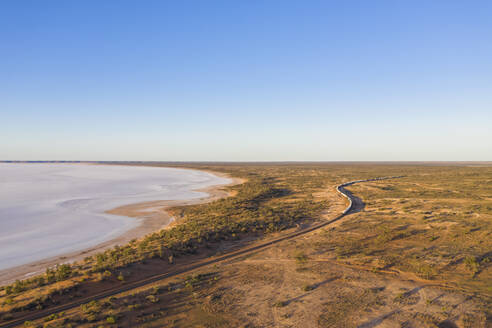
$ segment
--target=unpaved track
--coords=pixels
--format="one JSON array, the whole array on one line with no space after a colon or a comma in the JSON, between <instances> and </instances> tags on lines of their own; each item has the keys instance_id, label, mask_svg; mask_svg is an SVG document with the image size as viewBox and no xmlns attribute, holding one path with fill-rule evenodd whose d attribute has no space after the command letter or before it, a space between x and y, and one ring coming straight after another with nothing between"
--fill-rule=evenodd
<instances>
[{"instance_id":1,"label":"unpaved track","mask_svg":"<svg viewBox=\"0 0 492 328\"><path fill-rule=\"evenodd\" d=\"M113 288L101 291L99 293L83 297L77 300L71 302L30 313L6 322L0 323L0 327L4 328L22 325L26 321L31 321L60 312L65 311L89 302L93 300L97 300L112 296L165 279L185 273L187 273L199 268L233 259L265 249L283 241L293 239L331 224L339 220L347 215L361 211L365 204L358 198L354 196L348 191L344 187L357 183L400 178L403 176L393 176L391 177L384 177L362 180L351 181L337 186L336 188L338 192L348 199L349 204L345 210L338 216L330 220L323 221L306 228L278 237L257 245L247 247L210 259L201 260L192 264L185 265L165 273L159 274L137 281Z\"/></svg>"}]
</instances>

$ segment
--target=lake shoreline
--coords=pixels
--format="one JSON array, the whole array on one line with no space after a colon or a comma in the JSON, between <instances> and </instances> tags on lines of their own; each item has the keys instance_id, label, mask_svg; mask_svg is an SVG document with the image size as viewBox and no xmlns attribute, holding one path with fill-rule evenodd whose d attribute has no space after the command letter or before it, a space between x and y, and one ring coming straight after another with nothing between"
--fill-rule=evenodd
<instances>
[{"instance_id":1,"label":"lake shoreline","mask_svg":"<svg viewBox=\"0 0 492 328\"><path fill-rule=\"evenodd\" d=\"M231 181L226 184L219 184L199 189L191 190L195 192L203 192L208 195L204 197L179 200L162 200L142 202L131 204L123 205L107 211L105 213L114 215L134 218L139 220L138 225L116 237L91 247L50 257L13 267L0 270L0 286L14 282L16 280L23 280L42 273L48 268L65 263L71 263L83 260L84 258L106 250L118 245L123 245L135 239L139 239L149 234L172 226L177 223L167 211L170 207L200 204L210 202L230 196L230 193L223 188L243 183L244 180L228 176L227 174L205 170L195 170L205 172Z\"/></svg>"}]
</instances>

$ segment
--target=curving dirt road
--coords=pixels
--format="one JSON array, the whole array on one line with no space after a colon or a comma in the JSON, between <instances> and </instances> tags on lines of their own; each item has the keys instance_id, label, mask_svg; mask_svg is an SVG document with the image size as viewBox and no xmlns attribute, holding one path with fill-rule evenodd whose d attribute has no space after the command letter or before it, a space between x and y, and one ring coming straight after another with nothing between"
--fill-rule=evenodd
<instances>
[{"instance_id":1,"label":"curving dirt road","mask_svg":"<svg viewBox=\"0 0 492 328\"><path fill-rule=\"evenodd\" d=\"M67 303L31 313L18 317L6 322L0 323L0 327L4 328L22 325L26 321L31 321L60 312L65 311L89 302L93 300L97 300L112 296L162 280L198 269L213 264L236 258L259 251L286 240L293 239L331 224L339 220L347 215L359 212L364 208L364 204L361 199L351 194L345 187L353 184L365 182L400 178L403 176L391 176L347 182L339 185L335 188L343 197L347 198L349 204L341 214L331 220L327 220L288 234L278 237L257 245L247 247L219 256L199 261L195 263L180 266L171 271L156 275L120 286L101 291L99 293L84 297Z\"/></svg>"}]
</instances>

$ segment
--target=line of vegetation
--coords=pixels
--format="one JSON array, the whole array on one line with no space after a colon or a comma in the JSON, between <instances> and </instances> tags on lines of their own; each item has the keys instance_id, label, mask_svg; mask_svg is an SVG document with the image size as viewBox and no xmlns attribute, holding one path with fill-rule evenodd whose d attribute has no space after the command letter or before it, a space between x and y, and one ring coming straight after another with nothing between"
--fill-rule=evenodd
<instances>
[{"instance_id":1,"label":"line of vegetation","mask_svg":"<svg viewBox=\"0 0 492 328\"><path fill-rule=\"evenodd\" d=\"M139 240L133 240L129 244L116 247L86 258L80 263L59 265L47 270L45 274L11 284L2 288L6 299L1 304L4 309L18 311L43 308L55 302L54 295L67 293L77 289L78 285L92 281L100 281L114 279L124 282L126 277L122 273L126 267L152 259L161 259L172 264L177 257L194 254L201 248L223 241L239 239L241 236L254 234L259 236L292 227L303 219L317 217L322 210L327 207L327 202L314 199L311 194L302 194L295 191L299 186L294 183L254 173L242 174L237 175L247 181L229 189L235 193L235 197L229 197L206 204L176 207L170 210L180 223L171 228L152 233ZM24 293L42 288L44 292L38 293L44 296L31 297L27 302ZM68 284L62 283L69 280Z\"/></svg>"},{"instance_id":2,"label":"line of vegetation","mask_svg":"<svg viewBox=\"0 0 492 328\"><path fill-rule=\"evenodd\" d=\"M411 272L424 279L440 280L455 286L463 286L483 295L491 293L490 282L492 272L491 237L492 207L490 203L492 192L492 168L395 165L268 164L227 165L197 165L193 168L219 171L247 180L243 184L228 188L235 196L205 204L172 208L172 213L180 223L171 228L159 231L123 246L117 247L87 258L81 263L54 267L43 275L15 283L0 289L0 318L7 319L18 311L40 309L72 297L82 296L87 286L124 283L131 280L133 274L145 268L144 263L163 263L170 265L179 259L206 249L212 253L220 248L221 243L253 236L260 236L292 227L308 218L317 218L322 210L328 207L326 190L341 182L378 176L405 175L406 179L360 184L348 188L365 202L364 211L321 234L323 239L294 255L297 269L302 271L321 254L342 262L372 267L375 271L395 269L399 271ZM98 319L118 322L118 316L110 313L99 314ZM148 304L160 304L163 299L151 297L145 298Z\"/></svg>"}]
</instances>

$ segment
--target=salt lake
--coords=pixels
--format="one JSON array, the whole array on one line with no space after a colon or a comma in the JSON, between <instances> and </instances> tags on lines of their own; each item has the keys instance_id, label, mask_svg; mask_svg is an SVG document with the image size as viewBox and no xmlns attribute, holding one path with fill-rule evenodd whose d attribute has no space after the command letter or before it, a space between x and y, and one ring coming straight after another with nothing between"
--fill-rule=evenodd
<instances>
[{"instance_id":1,"label":"salt lake","mask_svg":"<svg viewBox=\"0 0 492 328\"><path fill-rule=\"evenodd\" d=\"M228 184L230 180L201 171L184 169L140 166L34 163L0 163L0 270L10 268L54 256L85 249L115 238L142 223L139 219L106 214L105 211L124 205L159 200L185 200L206 197L207 193L195 191L209 186Z\"/></svg>"}]
</instances>

